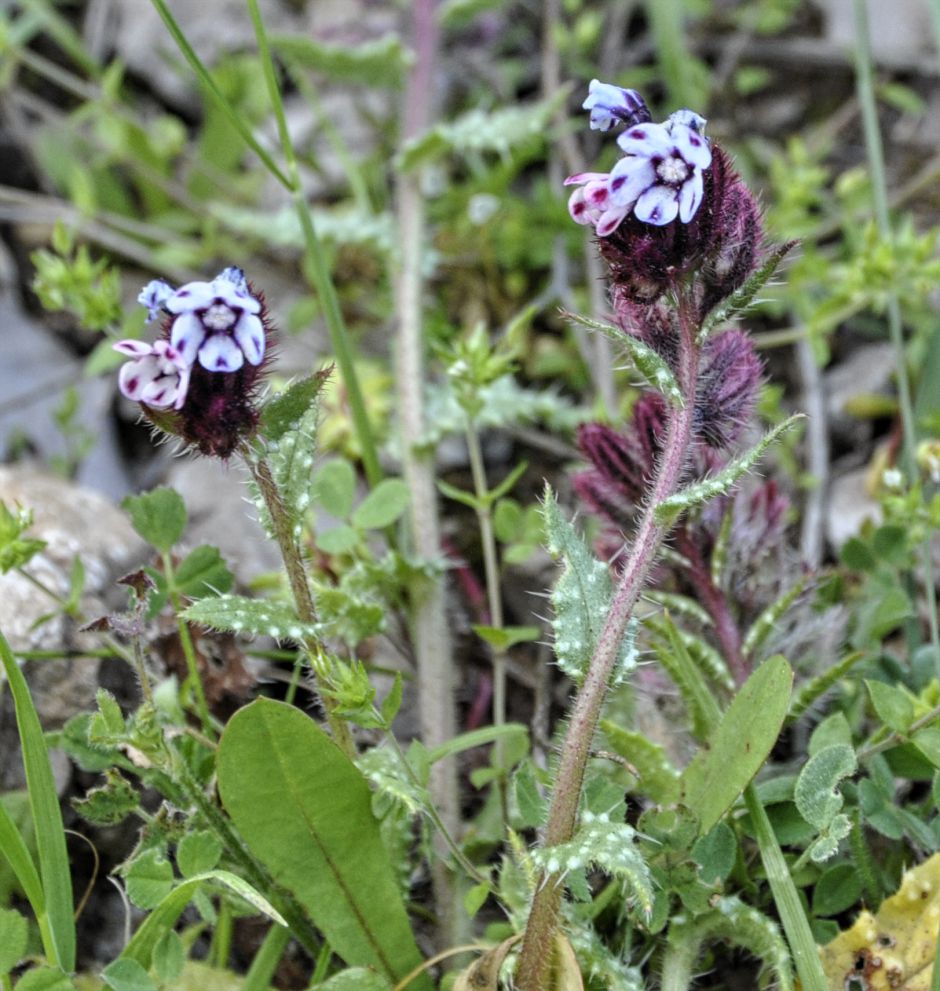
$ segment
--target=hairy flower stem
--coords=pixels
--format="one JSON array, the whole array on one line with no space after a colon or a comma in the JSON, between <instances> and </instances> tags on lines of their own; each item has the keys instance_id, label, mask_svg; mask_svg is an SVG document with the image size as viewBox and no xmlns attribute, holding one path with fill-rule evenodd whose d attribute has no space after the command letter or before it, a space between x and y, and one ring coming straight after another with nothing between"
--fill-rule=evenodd
<instances>
[{"instance_id":1,"label":"hairy flower stem","mask_svg":"<svg viewBox=\"0 0 940 991\"><path fill-rule=\"evenodd\" d=\"M269 466L263 457L256 457L245 449L245 460L263 498L269 514L277 543L284 563L298 616L303 623L316 622L316 613L301 550L294 538L291 520ZM312 672L334 741L351 760L356 756L355 745L347 723L335 713L335 706L321 685L322 672L326 663L322 645L312 637L305 637L302 644L310 659Z\"/></svg>"},{"instance_id":2,"label":"hairy flower stem","mask_svg":"<svg viewBox=\"0 0 940 991\"><path fill-rule=\"evenodd\" d=\"M663 451L649 499L633 539L633 544L587 673L574 705L562 750L543 843L548 848L569 841L575 831L584 775L591 745L629 619L668 528L657 522L654 509L676 491L686 462L691 438L699 358L692 304L683 290L678 288L680 335L677 378L686 403L682 409L671 409L663 443ZM560 877L543 874L539 879L523 941L515 982L520 991L543 991L548 986L563 890Z\"/></svg>"}]
</instances>

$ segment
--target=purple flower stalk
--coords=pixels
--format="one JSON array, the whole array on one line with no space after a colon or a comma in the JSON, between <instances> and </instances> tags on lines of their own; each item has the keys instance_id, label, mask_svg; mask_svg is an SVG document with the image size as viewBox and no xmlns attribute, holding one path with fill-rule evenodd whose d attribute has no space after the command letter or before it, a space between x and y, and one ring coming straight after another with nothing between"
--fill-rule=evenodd
<instances>
[{"instance_id":1,"label":"purple flower stalk","mask_svg":"<svg viewBox=\"0 0 940 991\"><path fill-rule=\"evenodd\" d=\"M144 413L162 429L183 438L203 453L226 458L235 448L240 438L254 430L258 416L253 400L263 363L270 352L270 335L262 297L252 291L241 268L228 267L210 282L194 281L175 289L163 280L153 280L141 291L137 301L148 309L148 321L164 313L162 338L151 345L135 340L118 341L114 349L135 359L122 367L118 385L125 396L142 404Z\"/></svg>"}]
</instances>

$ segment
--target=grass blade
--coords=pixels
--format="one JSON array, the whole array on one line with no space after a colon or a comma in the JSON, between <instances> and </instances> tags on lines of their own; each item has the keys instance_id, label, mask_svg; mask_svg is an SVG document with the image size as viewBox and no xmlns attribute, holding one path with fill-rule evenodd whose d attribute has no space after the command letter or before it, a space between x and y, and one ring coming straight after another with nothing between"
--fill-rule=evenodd
<instances>
[{"instance_id":1,"label":"grass blade","mask_svg":"<svg viewBox=\"0 0 940 991\"><path fill-rule=\"evenodd\" d=\"M68 974L75 969L76 942L71 878L63 824L55 783L41 726L24 677L5 638L0 633L0 657L13 695L18 729L23 755L30 805L36 832L40 876L48 923L52 961Z\"/></svg>"}]
</instances>

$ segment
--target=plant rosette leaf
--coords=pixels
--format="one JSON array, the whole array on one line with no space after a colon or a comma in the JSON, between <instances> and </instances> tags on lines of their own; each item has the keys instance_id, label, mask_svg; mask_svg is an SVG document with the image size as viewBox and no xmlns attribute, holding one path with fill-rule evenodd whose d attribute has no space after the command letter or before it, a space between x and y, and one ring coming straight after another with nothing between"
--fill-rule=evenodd
<instances>
[{"instance_id":1,"label":"plant rosette leaf","mask_svg":"<svg viewBox=\"0 0 940 991\"><path fill-rule=\"evenodd\" d=\"M782 656L777 655L764 662L747 680L730 704L709 741L709 745L699 752L681 775L681 801L698 817L701 833L707 834L734 802L764 763L777 739L787 713L793 676L790 666Z\"/></svg>"},{"instance_id":2,"label":"plant rosette leaf","mask_svg":"<svg viewBox=\"0 0 940 991\"><path fill-rule=\"evenodd\" d=\"M123 500L122 505L129 513L133 527L140 536L159 551L166 553L177 543L182 536L187 522L187 512L182 498L175 490L168 488L158 488L139 496L129 496Z\"/></svg>"},{"instance_id":3,"label":"plant rosette leaf","mask_svg":"<svg viewBox=\"0 0 940 991\"><path fill-rule=\"evenodd\" d=\"M294 707L260 698L239 711L227 725L219 745L218 772L221 799L244 840L277 881L297 897L336 954L350 966L371 966L391 981L399 981L421 963L392 864L384 846L372 810L372 793L362 774L312 719ZM430 990L430 979L423 976L411 983L419 991Z\"/></svg>"}]
</instances>

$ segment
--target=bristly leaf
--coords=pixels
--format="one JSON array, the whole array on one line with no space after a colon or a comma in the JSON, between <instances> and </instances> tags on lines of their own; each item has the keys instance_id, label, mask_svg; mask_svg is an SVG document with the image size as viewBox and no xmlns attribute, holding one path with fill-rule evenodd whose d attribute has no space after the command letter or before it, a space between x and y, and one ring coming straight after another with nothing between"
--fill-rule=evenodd
<instances>
[{"instance_id":1,"label":"bristly leaf","mask_svg":"<svg viewBox=\"0 0 940 991\"><path fill-rule=\"evenodd\" d=\"M269 400L262 410L259 429L263 437L269 441L278 441L288 430L296 428L303 419L311 407L316 405L321 391L333 371L331 366L295 382Z\"/></svg>"},{"instance_id":2,"label":"bristly leaf","mask_svg":"<svg viewBox=\"0 0 940 991\"><path fill-rule=\"evenodd\" d=\"M602 720L600 725L612 749L636 768L639 775L639 784L633 790L647 796L659 805L670 805L677 801L679 796L679 772L672 764L663 747L639 732L623 728L608 720Z\"/></svg>"},{"instance_id":3,"label":"bristly leaf","mask_svg":"<svg viewBox=\"0 0 940 991\"><path fill-rule=\"evenodd\" d=\"M544 142L548 125L557 108L567 99L569 87L562 87L549 99L525 105L503 107L494 111L473 109L454 120L439 123L432 129L408 142L394 161L400 171L406 172L450 153L472 158L488 153L495 153L506 159L514 148L527 141Z\"/></svg>"},{"instance_id":4,"label":"bristly leaf","mask_svg":"<svg viewBox=\"0 0 940 991\"><path fill-rule=\"evenodd\" d=\"M269 636L276 639L300 641L317 635L319 626L302 623L292 608L283 605L236 595L223 595L202 599L192 604L180 614L186 621L218 630L235 633L246 633Z\"/></svg>"},{"instance_id":5,"label":"bristly leaf","mask_svg":"<svg viewBox=\"0 0 940 991\"><path fill-rule=\"evenodd\" d=\"M651 912L653 898L652 881L648 867L639 850L634 844L635 832L629 824L606 821L605 817L585 812L582 816L582 824L571 841L550 847L540 848L532 853L532 862L550 875L564 875L594 866L626 882L645 916Z\"/></svg>"},{"instance_id":6,"label":"bristly leaf","mask_svg":"<svg viewBox=\"0 0 940 991\"><path fill-rule=\"evenodd\" d=\"M742 654L746 657L752 656L761 648L775 628L778 622L805 589L808 578L803 576L795 582L792 587L763 610L750 627L742 645Z\"/></svg>"},{"instance_id":7,"label":"bristly leaf","mask_svg":"<svg viewBox=\"0 0 940 991\"><path fill-rule=\"evenodd\" d=\"M553 492L547 486L542 509L549 552L562 562L563 570L550 596L555 615L553 621L556 661L566 675L579 684L583 679L608 613L612 590L608 568L593 556L576 530L562 515ZM617 681L621 681L635 664L635 625L624 639L617 668Z\"/></svg>"},{"instance_id":8,"label":"bristly leaf","mask_svg":"<svg viewBox=\"0 0 940 991\"><path fill-rule=\"evenodd\" d=\"M824 748L810 758L801 771L794 790L794 799L801 816L812 825L821 830L827 828L843 806L843 798L837 787L842 779L853 774L857 767L857 759L853 748L846 744L834 744Z\"/></svg>"},{"instance_id":9,"label":"bristly leaf","mask_svg":"<svg viewBox=\"0 0 940 991\"><path fill-rule=\"evenodd\" d=\"M840 681L852 668L869 655L864 651L855 651L848 654L827 670L803 685L796 694L792 702L788 716L788 722L795 722L818 699L834 685Z\"/></svg>"},{"instance_id":10,"label":"bristly leaf","mask_svg":"<svg viewBox=\"0 0 940 991\"><path fill-rule=\"evenodd\" d=\"M283 430L276 439L269 440L266 446L266 452L271 472L293 525L293 537L297 542L301 539L303 527L302 521L311 501L312 476L317 443L318 403L314 400L304 409L296 409L299 415L292 425ZM261 522L270 537L274 536L271 521L264 500L253 483L251 489ZM288 407L295 407L292 400ZM282 412L288 413L287 405Z\"/></svg>"},{"instance_id":11,"label":"bristly leaf","mask_svg":"<svg viewBox=\"0 0 940 991\"><path fill-rule=\"evenodd\" d=\"M764 262L725 303L705 319L699 337L703 341L717 327L729 321L749 307L757 294L772 277L786 255L797 245L797 241L791 240L773 248Z\"/></svg>"},{"instance_id":12,"label":"bristly leaf","mask_svg":"<svg viewBox=\"0 0 940 991\"><path fill-rule=\"evenodd\" d=\"M776 924L757 910L744 904L733 895L718 899L713 911L687 921L677 919L669 926L667 960L688 969L689 981L702 945L707 941L715 939L741 947L757 957L773 975L780 991L792 991L794 984L789 950ZM679 979L675 986L687 986L688 982Z\"/></svg>"},{"instance_id":13,"label":"bristly leaf","mask_svg":"<svg viewBox=\"0 0 940 991\"><path fill-rule=\"evenodd\" d=\"M662 394L669 404L677 409L685 407L685 401L678 383L667 363L657 352L638 338L612 325L570 312L564 312L564 316L589 328L600 332L627 351L634 365L649 386Z\"/></svg>"},{"instance_id":14,"label":"bristly leaf","mask_svg":"<svg viewBox=\"0 0 940 991\"><path fill-rule=\"evenodd\" d=\"M803 414L795 414L768 432L756 446L731 461L717 473L689 485L661 503L655 509L656 519L662 525L672 525L686 511L702 504L715 497L729 493L738 482L759 460L767 449L783 434L803 418Z\"/></svg>"}]
</instances>

